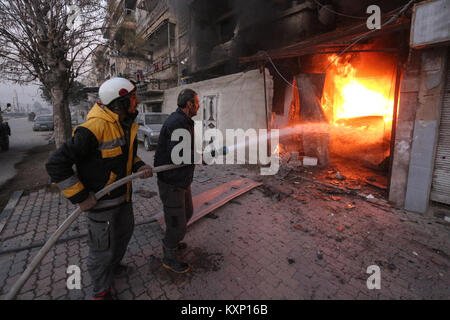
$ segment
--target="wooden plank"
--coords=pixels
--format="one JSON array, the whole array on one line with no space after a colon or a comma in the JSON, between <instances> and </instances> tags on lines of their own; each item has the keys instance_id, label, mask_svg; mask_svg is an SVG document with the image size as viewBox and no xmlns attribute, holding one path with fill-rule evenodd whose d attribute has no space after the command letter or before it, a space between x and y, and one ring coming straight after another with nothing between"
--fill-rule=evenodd
<instances>
[{"instance_id":1,"label":"wooden plank","mask_svg":"<svg viewBox=\"0 0 450 320\"><path fill-rule=\"evenodd\" d=\"M247 192L256 187L262 185L262 183L255 182L250 179L245 178L231 181L197 195L193 197L194 214L186 226L189 226L211 212L237 197ZM165 224L163 211L155 216L158 217L158 221L162 228L165 229Z\"/></svg>"},{"instance_id":2,"label":"wooden plank","mask_svg":"<svg viewBox=\"0 0 450 320\"><path fill-rule=\"evenodd\" d=\"M15 191L10 198L7 205L6 206L0 215L0 234L1 234L10 217L14 211L14 209L17 204L23 193L23 190L18 190L20 191Z\"/></svg>"}]
</instances>

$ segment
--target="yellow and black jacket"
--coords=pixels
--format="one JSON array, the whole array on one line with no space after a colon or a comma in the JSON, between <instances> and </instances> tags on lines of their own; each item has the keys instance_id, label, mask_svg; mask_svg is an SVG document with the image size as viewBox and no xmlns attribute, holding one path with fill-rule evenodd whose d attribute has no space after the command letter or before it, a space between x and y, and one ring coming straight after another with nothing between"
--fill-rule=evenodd
<instances>
[{"instance_id":1,"label":"yellow and black jacket","mask_svg":"<svg viewBox=\"0 0 450 320\"><path fill-rule=\"evenodd\" d=\"M87 121L76 128L72 137L53 153L46 164L46 168L53 182L57 184L65 197L75 204L84 201L88 196L89 192L97 192L106 186L136 171L145 164L136 154L137 150L137 142L136 137L138 126L134 121L129 128L120 124L118 116L106 107L95 104L87 116ZM99 200L94 210L109 208L131 201L131 182L112 191ZM76 165L76 174L72 168L74 164Z\"/></svg>"}]
</instances>

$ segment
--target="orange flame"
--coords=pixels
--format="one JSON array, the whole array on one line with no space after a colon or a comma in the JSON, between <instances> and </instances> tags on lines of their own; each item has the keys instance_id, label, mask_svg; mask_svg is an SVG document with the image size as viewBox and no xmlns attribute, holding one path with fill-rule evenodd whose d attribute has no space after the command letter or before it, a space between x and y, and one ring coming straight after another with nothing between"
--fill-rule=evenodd
<instances>
[{"instance_id":1,"label":"orange flame","mask_svg":"<svg viewBox=\"0 0 450 320\"><path fill-rule=\"evenodd\" d=\"M342 62L343 58L335 55L331 55L328 60L333 63L329 72L328 71L321 103L324 110L330 122L335 124L341 119L354 118L372 116L382 116L386 122L392 121L393 105L393 101L390 97L391 89L391 82L382 81L378 78L369 78L357 77L357 70L348 62Z\"/></svg>"}]
</instances>

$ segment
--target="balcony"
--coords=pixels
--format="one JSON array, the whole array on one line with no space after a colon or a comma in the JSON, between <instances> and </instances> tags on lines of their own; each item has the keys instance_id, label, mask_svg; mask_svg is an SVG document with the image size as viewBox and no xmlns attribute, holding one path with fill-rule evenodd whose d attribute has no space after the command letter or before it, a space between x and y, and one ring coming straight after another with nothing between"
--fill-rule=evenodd
<instances>
[{"instance_id":1,"label":"balcony","mask_svg":"<svg viewBox=\"0 0 450 320\"><path fill-rule=\"evenodd\" d=\"M169 8L167 0L157 0L159 1L151 0L143 1L138 6L138 8L143 10L148 13L144 16L142 20L138 21L137 32L139 34L143 32L154 24Z\"/></svg>"},{"instance_id":2,"label":"balcony","mask_svg":"<svg viewBox=\"0 0 450 320\"><path fill-rule=\"evenodd\" d=\"M139 97L140 95L143 102L142 97L145 97L145 99L148 99L155 95L159 95L164 93L164 90L177 86L177 79L147 79L141 86L137 91Z\"/></svg>"},{"instance_id":3,"label":"balcony","mask_svg":"<svg viewBox=\"0 0 450 320\"><path fill-rule=\"evenodd\" d=\"M176 65L176 62L174 58L169 56L165 56L161 58L160 58L152 63L148 66L146 71L146 75L151 75L160 72L169 68L174 65Z\"/></svg>"},{"instance_id":4,"label":"balcony","mask_svg":"<svg viewBox=\"0 0 450 320\"><path fill-rule=\"evenodd\" d=\"M111 9L109 16L102 28L102 31L104 38L112 40L116 38L117 32L122 29L131 30L136 31L136 14L135 10L127 6L127 2L123 1L118 1L116 6Z\"/></svg>"}]
</instances>

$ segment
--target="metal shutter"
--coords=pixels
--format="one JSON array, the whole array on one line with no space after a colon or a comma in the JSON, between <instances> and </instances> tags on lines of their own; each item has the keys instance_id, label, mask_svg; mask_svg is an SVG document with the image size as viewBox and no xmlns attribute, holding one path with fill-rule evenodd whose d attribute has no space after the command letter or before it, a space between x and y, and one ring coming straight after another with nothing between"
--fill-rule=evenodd
<instances>
[{"instance_id":1,"label":"metal shutter","mask_svg":"<svg viewBox=\"0 0 450 320\"><path fill-rule=\"evenodd\" d=\"M432 186L430 197L431 200L443 203L450 204L450 61L447 67L447 75L446 84L443 101L439 129L439 135L436 154Z\"/></svg>"}]
</instances>

